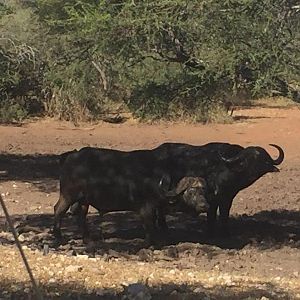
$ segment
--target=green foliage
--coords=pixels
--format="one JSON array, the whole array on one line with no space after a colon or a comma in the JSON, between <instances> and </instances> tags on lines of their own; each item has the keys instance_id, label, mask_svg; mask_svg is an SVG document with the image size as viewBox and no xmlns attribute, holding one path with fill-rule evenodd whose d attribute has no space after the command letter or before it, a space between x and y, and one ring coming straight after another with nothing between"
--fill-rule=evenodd
<instances>
[{"instance_id":1,"label":"green foliage","mask_svg":"<svg viewBox=\"0 0 300 300\"><path fill-rule=\"evenodd\" d=\"M40 102L36 97L41 93L43 72L43 63L40 58L40 52L42 49L39 39L42 32L39 28L36 17L30 9L19 5L17 1L6 1L11 5L7 6L2 5L0 11L0 26L1 30L0 41L0 98L1 120L21 120L32 112L36 113L36 110L30 111L34 106L37 107L36 102Z\"/></svg>"},{"instance_id":2,"label":"green foliage","mask_svg":"<svg viewBox=\"0 0 300 300\"><path fill-rule=\"evenodd\" d=\"M28 115L27 110L26 112L25 106L20 103L13 101L2 101L0 105L0 122L3 123L15 122L19 122L25 119Z\"/></svg>"},{"instance_id":3,"label":"green foliage","mask_svg":"<svg viewBox=\"0 0 300 300\"><path fill-rule=\"evenodd\" d=\"M231 97L244 91L253 96L269 95L275 93L297 98L300 94L294 87L300 84L300 59L299 55L300 35L300 8L297 0L197 0L139 1L69 0L65 1L51 0L38 0L26 5L16 0L10 6L0 5L0 26L1 30L0 57L0 94L3 99L17 99L20 94L31 95L43 104L46 114L60 118L74 120L96 118L109 111L106 103L117 103L125 105L134 115L148 119L175 118L193 118L199 121L214 120L210 111L220 111L224 97Z\"/></svg>"}]
</instances>

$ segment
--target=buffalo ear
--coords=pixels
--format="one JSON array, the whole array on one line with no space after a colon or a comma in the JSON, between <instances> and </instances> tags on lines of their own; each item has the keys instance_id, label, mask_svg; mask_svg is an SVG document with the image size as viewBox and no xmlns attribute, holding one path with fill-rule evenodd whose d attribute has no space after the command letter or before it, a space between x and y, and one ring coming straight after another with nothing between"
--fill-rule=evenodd
<instances>
[{"instance_id":1,"label":"buffalo ear","mask_svg":"<svg viewBox=\"0 0 300 300\"><path fill-rule=\"evenodd\" d=\"M216 186L214 191L214 195L217 196L219 192L219 188L220 187Z\"/></svg>"},{"instance_id":2,"label":"buffalo ear","mask_svg":"<svg viewBox=\"0 0 300 300\"><path fill-rule=\"evenodd\" d=\"M168 174L164 174L161 178L159 184L159 185L165 193L166 192L169 190L171 182L171 178Z\"/></svg>"}]
</instances>

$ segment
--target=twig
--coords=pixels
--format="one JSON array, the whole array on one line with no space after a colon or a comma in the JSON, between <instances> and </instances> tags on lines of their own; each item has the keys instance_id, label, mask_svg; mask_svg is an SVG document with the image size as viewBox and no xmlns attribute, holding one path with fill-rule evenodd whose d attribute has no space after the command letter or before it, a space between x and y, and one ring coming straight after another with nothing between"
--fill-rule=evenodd
<instances>
[{"instance_id":1,"label":"twig","mask_svg":"<svg viewBox=\"0 0 300 300\"><path fill-rule=\"evenodd\" d=\"M43 300L43 297L39 288L33 276L33 274L31 270L27 260L25 256L25 254L20 243L18 239L18 237L7 209L3 199L1 195L0 194L0 199L1 205L3 209L5 215L11 231L14 237L15 241L16 244L20 253L25 266L29 275L33 287L35 291L36 297L37 300Z\"/></svg>"}]
</instances>

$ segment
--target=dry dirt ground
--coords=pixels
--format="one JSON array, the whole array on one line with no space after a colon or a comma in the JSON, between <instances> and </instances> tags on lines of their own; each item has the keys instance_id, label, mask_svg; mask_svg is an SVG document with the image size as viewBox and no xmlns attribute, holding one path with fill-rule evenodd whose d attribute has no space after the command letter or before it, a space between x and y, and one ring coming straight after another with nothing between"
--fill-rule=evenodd
<instances>
[{"instance_id":1,"label":"dry dirt ground","mask_svg":"<svg viewBox=\"0 0 300 300\"><path fill-rule=\"evenodd\" d=\"M257 107L236 111L234 124L222 125L159 124L154 125L127 123L121 125L101 124L84 124L78 128L69 123L50 120L40 120L26 123L21 126L0 126L0 191L12 216L35 276L41 287L46 299L151 299L231 299L300 299L300 110L296 107L286 109ZM224 141L245 145L259 145L265 147L273 156L278 154L267 144L276 143L284 148L286 157L279 173L266 175L250 187L237 195L231 213L232 237L225 240L218 239L210 240L204 238L205 216L196 219L191 216L175 213L168 216L170 231L161 248L145 248L141 224L135 214L130 212L108 213L102 219L92 210L89 216L90 225L97 233L101 224L105 240L83 245L74 219L70 216L66 217L63 225L64 241L59 245L48 232L52 222L53 205L58 200L58 181L59 171L57 155L63 152L88 145L128 150L133 149L152 148L165 141L180 141L199 145L212 141ZM1 210L0 221L0 298L34 299L29 281ZM43 255L45 248L49 246L49 254Z\"/></svg>"}]
</instances>

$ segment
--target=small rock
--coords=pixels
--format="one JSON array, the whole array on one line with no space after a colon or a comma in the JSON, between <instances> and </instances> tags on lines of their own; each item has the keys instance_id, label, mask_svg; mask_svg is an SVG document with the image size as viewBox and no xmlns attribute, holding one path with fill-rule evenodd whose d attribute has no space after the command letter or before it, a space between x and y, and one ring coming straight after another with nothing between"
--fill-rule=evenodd
<instances>
[{"instance_id":1,"label":"small rock","mask_svg":"<svg viewBox=\"0 0 300 300\"><path fill-rule=\"evenodd\" d=\"M269 300L269 298L264 296L263 296L259 299L262 300Z\"/></svg>"},{"instance_id":2,"label":"small rock","mask_svg":"<svg viewBox=\"0 0 300 300\"><path fill-rule=\"evenodd\" d=\"M76 272L80 271L78 272L82 271L83 267L82 269L82 266L74 265L69 265L71 266L67 266L65 269L65 272L69 273L72 272Z\"/></svg>"},{"instance_id":3,"label":"small rock","mask_svg":"<svg viewBox=\"0 0 300 300\"><path fill-rule=\"evenodd\" d=\"M47 255L49 252L49 245L48 244L44 244L43 247L43 255Z\"/></svg>"},{"instance_id":4,"label":"small rock","mask_svg":"<svg viewBox=\"0 0 300 300\"><path fill-rule=\"evenodd\" d=\"M67 250L67 251L71 249L73 247L69 244L64 244L66 245L60 245L58 249L61 250Z\"/></svg>"},{"instance_id":5,"label":"small rock","mask_svg":"<svg viewBox=\"0 0 300 300\"><path fill-rule=\"evenodd\" d=\"M197 288L193 290L193 292L198 294L202 292L203 290L201 288Z\"/></svg>"},{"instance_id":6,"label":"small rock","mask_svg":"<svg viewBox=\"0 0 300 300\"><path fill-rule=\"evenodd\" d=\"M139 260L149 262L153 260L153 251L152 251L148 249L141 249L137 254L139 258Z\"/></svg>"},{"instance_id":7,"label":"small rock","mask_svg":"<svg viewBox=\"0 0 300 300\"><path fill-rule=\"evenodd\" d=\"M190 277L194 277L194 273L193 272L189 272L186 274Z\"/></svg>"},{"instance_id":8,"label":"small rock","mask_svg":"<svg viewBox=\"0 0 300 300\"><path fill-rule=\"evenodd\" d=\"M22 234L18 236L18 239L20 242L24 242L25 240L25 238L23 234Z\"/></svg>"},{"instance_id":9,"label":"small rock","mask_svg":"<svg viewBox=\"0 0 300 300\"><path fill-rule=\"evenodd\" d=\"M66 255L67 256L76 256L77 254L75 250L71 250L67 252Z\"/></svg>"},{"instance_id":10,"label":"small rock","mask_svg":"<svg viewBox=\"0 0 300 300\"><path fill-rule=\"evenodd\" d=\"M273 278L277 281L280 281L281 279L281 277L280 276Z\"/></svg>"},{"instance_id":11,"label":"small rock","mask_svg":"<svg viewBox=\"0 0 300 300\"><path fill-rule=\"evenodd\" d=\"M80 255L75 256L80 259L86 260L90 257L88 255L82 254L78 254Z\"/></svg>"},{"instance_id":12,"label":"small rock","mask_svg":"<svg viewBox=\"0 0 300 300\"><path fill-rule=\"evenodd\" d=\"M173 247L171 246L169 247L165 250L166 255L172 258L178 258L179 256L178 250L174 245Z\"/></svg>"}]
</instances>

